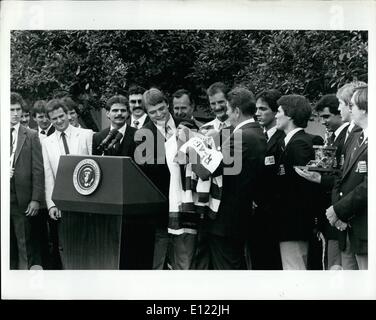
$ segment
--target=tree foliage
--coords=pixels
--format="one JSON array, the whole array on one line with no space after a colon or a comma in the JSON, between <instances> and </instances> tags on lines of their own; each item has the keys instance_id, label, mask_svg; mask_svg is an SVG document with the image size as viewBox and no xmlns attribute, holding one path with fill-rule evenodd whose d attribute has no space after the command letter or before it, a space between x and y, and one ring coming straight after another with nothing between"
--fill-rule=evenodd
<instances>
[{"instance_id":1,"label":"tree foliage","mask_svg":"<svg viewBox=\"0 0 376 320\"><path fill-rule=\"evenodd\" d=\"M294 93L306 95L311 101L317 100L321 95L335 91L337 87L355 78L367 81L368 33L363 31L283 31L273 30L263 31L229 30L168 30L148 31L144 30L120 31L78 30L80 31L13 31L11 37L11 87L22 94L29 100L48 99L62 92L68 93L80 102L86 109L91 107L98 108L104 106L105 101L113 94L125 92L130 85L136 83L146 87L157 86L169 94L182 87L192 91L197 101L204 109L208 107L204 90L214 81L223 81L230 86L241 84L250 88L256 93L266 88L278 88L284 93Z\"/></svg>"}]
</instances>

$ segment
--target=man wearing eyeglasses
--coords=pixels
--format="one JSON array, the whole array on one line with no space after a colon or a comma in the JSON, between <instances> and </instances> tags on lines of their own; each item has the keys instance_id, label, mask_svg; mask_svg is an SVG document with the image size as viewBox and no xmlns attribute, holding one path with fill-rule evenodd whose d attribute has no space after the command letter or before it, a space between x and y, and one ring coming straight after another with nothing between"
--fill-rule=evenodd
<instances>
[{"instance_id":1,"label":"man wearing eyeglasses","mask_svg":"<svg viewBox=\"0 0 376 320\"><path fill-rule=\"evenodd\" d=\"M149 117L148 116L145 111L144 107L142 103L142 96L143 94L146 90L140 86L136 85L129 87L128 97L129 101L129 106L131 114L130 118L127 120L127 124L136 129L143 127L143 125L150 121Z\"/></svg>"}]
</instances>

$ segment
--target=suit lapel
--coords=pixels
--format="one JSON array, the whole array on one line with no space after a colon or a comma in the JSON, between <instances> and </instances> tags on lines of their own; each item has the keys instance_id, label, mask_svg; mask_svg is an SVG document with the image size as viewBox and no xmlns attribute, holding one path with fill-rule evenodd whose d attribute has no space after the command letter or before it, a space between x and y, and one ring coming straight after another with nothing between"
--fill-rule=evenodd
<instances>
[{"instance_id":1,"label":"suit lapel","mask_svg":"<svg viewBox=\"0 0 376 320\"><path fill-rule=\"evenodd\" d=\"M283 132L279 130L277 130L272 136L267 143L267 151L269 151L273 149L283 136Z\"/></svg>"},{"instance_id":2,"label":"suit lapel","mask_svg":"<svg viewBox=\"0 0 376 320\"><path fill-rule=\"evenodd\" d=\"M72 126L71 133L69 149L70 154L78 154L79 152L78 148L80 144L79 138L80 134L79 130Z\"/></svg>"},{"instance_id":3,"label":"suit lapel","mask_svg":"<svg viewBox=\"0 0 376 320\"><path fill-rule=\"evenodd\" d=\"M367 141L355 150L352 158L348 161L348 165L344 165L344 169L343 176L344 178L346 176L348 172L350 172L352 167L353 167L359 158L364 152L367 148ZM355 138L358 139L358 137Z\"/></svg>"},{"instance_id":4,"label":"suit lapel","mask_svg":"<svg viewBox=\"0 0 376 320\"><path fill-rule=\"evenodd\" d=\"M14 163L15 165L19 156L23 145L26 139L26 133L27 133L25 128L21 125L20 124L18 135L18 139L15 154Z\"/></svg>"}]
</instances>

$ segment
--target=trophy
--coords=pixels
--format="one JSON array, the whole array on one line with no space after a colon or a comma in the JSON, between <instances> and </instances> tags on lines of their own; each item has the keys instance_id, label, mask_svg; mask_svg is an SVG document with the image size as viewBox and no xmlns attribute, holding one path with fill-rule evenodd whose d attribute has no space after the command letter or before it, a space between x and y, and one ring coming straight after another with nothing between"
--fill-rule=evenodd
<instances>
[{"instance_id":1,"label":"trophy","mask_svg":"<svg viewBox=\"0 0 376 320\"><path fill-rule=\"evenodd\" d=\"M315 159L310 161L307 165L307 169L310 171L327 172L331 172L335 170L337 166L336 153L337 147L332 145L329 141L333 133L326 130L325 135L324 141L324 145L315 145L313 146L315 153Z\"/></svg>"}]
</instances>

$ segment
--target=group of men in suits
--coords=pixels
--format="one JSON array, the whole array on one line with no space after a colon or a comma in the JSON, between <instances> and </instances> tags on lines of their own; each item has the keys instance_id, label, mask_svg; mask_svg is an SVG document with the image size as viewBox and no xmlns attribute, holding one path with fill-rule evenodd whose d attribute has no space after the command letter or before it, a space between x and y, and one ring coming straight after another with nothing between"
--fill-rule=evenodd
<instances>
[{"instance_id":1,"label":"group of men in suits","mask_svg":"<svg viewBox=\"0 0 376 320\"><path fill-rule=\"evenodd\" d=\"M114 95L106 102L106 113L111 126L95 134L92 130L80 128L70 98L36 102L31 113L38 126L38 132L19 126L23 102L19 94L11 93L11 125L12 131L11 162L11 267L26 269L41 262L32 261L32 233L28 223L44 206L50 244L58 254L64 245L59 240L58 231L61 212L51 199L60 156L68 154L81 155L131 156L167 199L171 196L170 183L171 174L166 158L166 147L171 137L176 137L180 128L186 126L203 134L214 138L216 148L222 152L223 160L217 169L223 172L222 195L216 218L202 217L196 233L172 234L168 232L169 207L167 201L155 221L146 221L123 232L128 238L125 244L132 259L120 263L122 269L145 269L148 263L139 252L152 252L152 269L216 269L220 270L249 269L309 269L310 239L319 219L326 218L325 235L329 240L327 266L340 265L346 269L345 260L352 256L360 269L366 265L367 241L367 94L353 84L350 91L345 89L346 98L340 88L337 94L324 96L316 106L326 128L333 133L329 143L337 147L337 164L340 174L322 175L300 168L315 158L314 147L318 138L303 131L311 116L311 108L307 99L298 95L283 95L277 90L266 90L255 97L251 91L238 86L230 91L223 83L216 82L207 89L208 100L215 117L213 121L203 124L193 117L194 102L188 90L180 89L173 94L171 113L168 99L160 90L153 88L146 90L138 86L131 87L127 96ZM325 202L315 201L325 192L327 196ZM357 125L363 129L362 142L358 130ZM351 116L356 125L348 124ZM353 109L347 113L344 104ZM333 198L329 200L328 195L333 190ZM29 192L17 191L24 187ZM138 148L142 143L147 148Z\"/></svg>"},{"instance_id":2,"label":"group of men in suits","mask_svg":"<svg viewBox=\"0 0 376 320\"><path fill-rule=\"evenodd\" d=\"M367 86L365 82L354 81L339 88L336 95L324 95L315 108L321 117L323 123L330 134L327 144L336 148L336 163L334 172L328 173L309 172L297 169L298 174L306 179L319 185L321 190L324 194L322 203L326 209L323 229L325 237L328 241L326 268L333 269L355 270L368 268L367 196L368 166L367 150L368 142L368 99Z\"/></svg>"}]
</instances>

